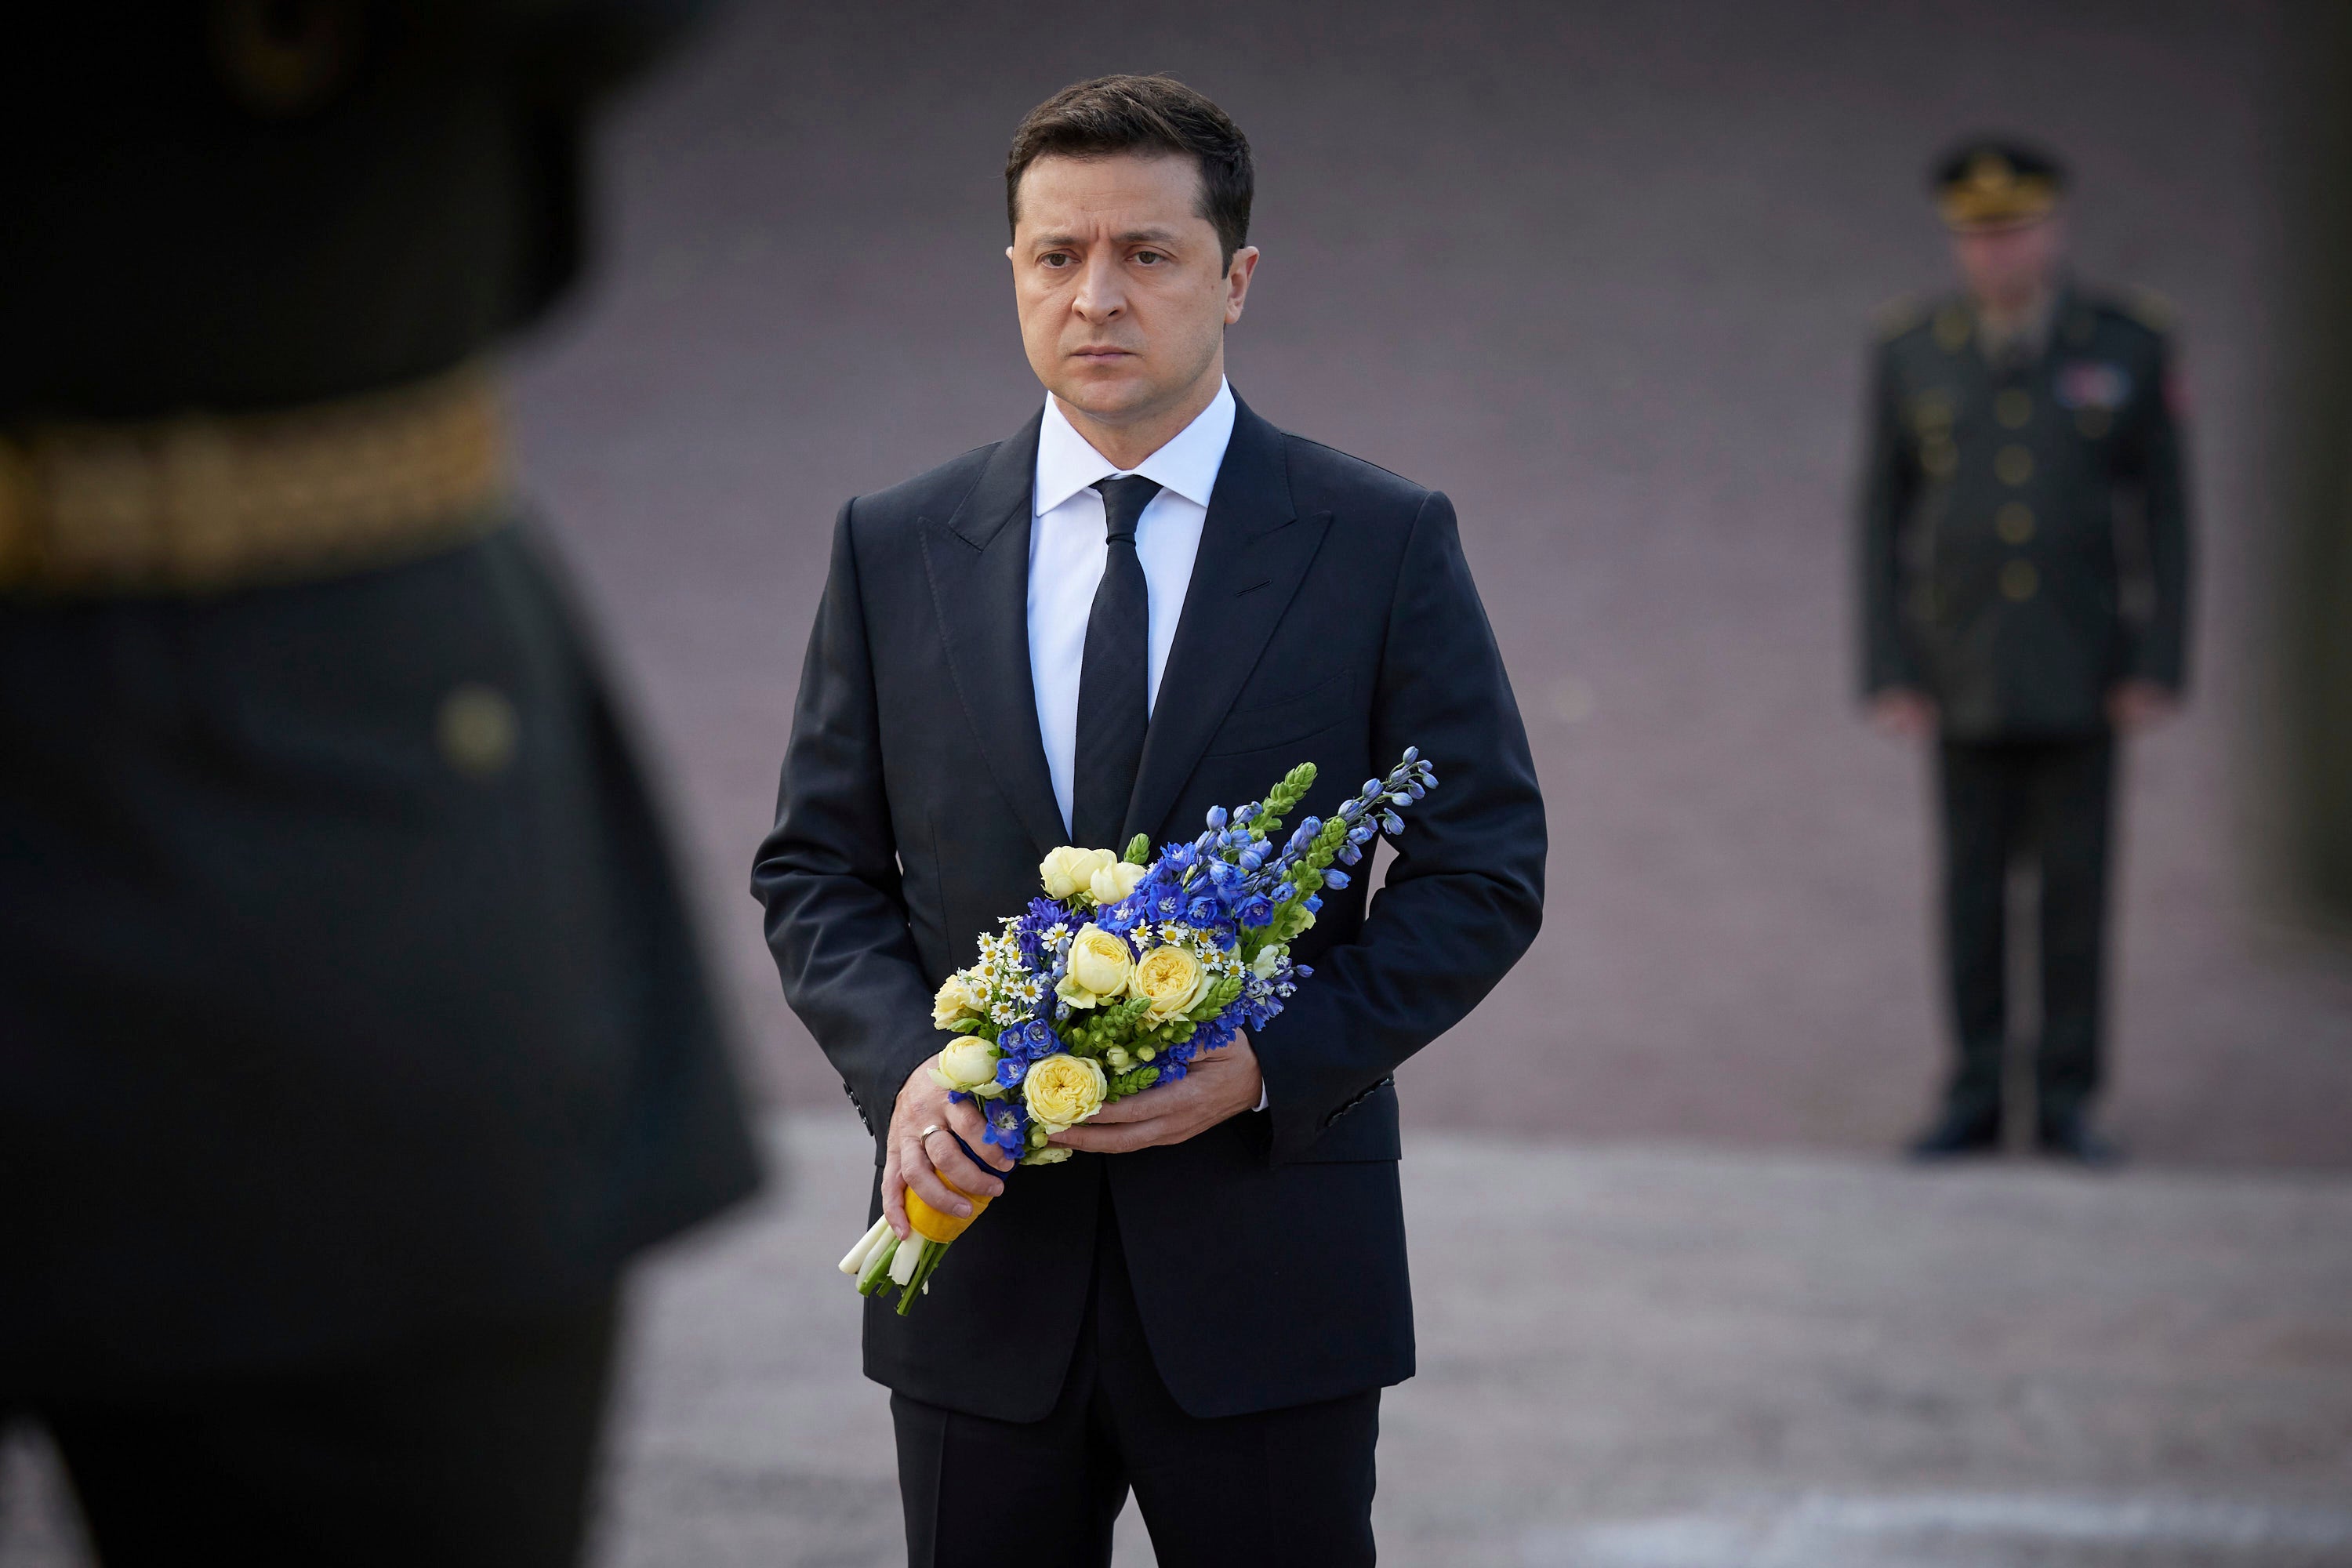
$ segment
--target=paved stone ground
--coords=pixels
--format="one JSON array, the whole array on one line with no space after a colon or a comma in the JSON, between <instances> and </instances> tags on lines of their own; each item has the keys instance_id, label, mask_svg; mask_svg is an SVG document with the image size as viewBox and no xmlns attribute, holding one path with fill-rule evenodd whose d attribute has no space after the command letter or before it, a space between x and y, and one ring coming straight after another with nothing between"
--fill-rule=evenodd
<instances>
[{"instance_id":1,"label":"paved stone ground","mask_svg":"<svg viewBox=\"0 0 2352 1568\"><path fill-rule=\"evenodd\" d=\"M2274 0L1887 6L1864 0L1412 4L1406 0L1203 0L1178 8L1037 0L1012 8L895 2L877 6L743 6L620 120L609 144L611 245L602 282L526 364L520 400L532 478L603 606L671 769L723 963L768 1088L788 1105L837 1100L828 1070L785 1012L743 886L772 800L803 639L838 502L1009 431L1036 405L1004 288L999 158L1017 115L1066 80L1108 68L1171 68L1220 98L1250 131L1261 161L1258 287L1231 344L1236 386L1268 416L1450 491L1517 686L1552 809L1552 894L1538 949L1476 1016L1406 1070L1406 1113L1416 1126L1876 1149L1925 1110L1942 1049L1930 983L1926 785L1918 757L1864 733L1849 703L1847 516L1869 312L1945 272L1919 174L1929 150L1961 129L2002 123L2052 138L2081 167L2081 246L2091 275L2159 287L2182 306L2204 539L2196 710L2131 758L2118 944L2116 1124L2150 1158L2309 1166L2352 1161L2352 967L2276 931L2253 901L2242 853L2260 790L2250 742L2264 516L2261 439L2275 407L2263 375L2284 116Z\"/></svg>"},{"instance_id":2,"label":"paved stone ground","mask_svg":"<svg viewBox=\"0 0 2352 1568\"><path fill-rule=\"evenodd\" d=\"M1422 1133L1411 1140L1405 1182L1419 1306L1422 1374L1387 1399L1378 1522L1389 1563L1486 1568L2340 1568L2352 1561L2352 1178L2321 1175L2078 1174L2025 1164L1920 1173L1842 1156L1734 1154L1675 1146L1561 1147L1490 1136ZM639 1345L600 1562L606 1568L879 1568L900 1551L885 1394L856 1375L855 1298L830 1265L861 1226L866 1147L846 1115L795 1118L781 1134L791 1194L688 1243L648 1271L638 1297ZM0 1506L0 1566L76 1568L43 1473L21 1447ZM1129 1512L1118 1561L1151 1561Z\"/></svg>"}]
</instances>

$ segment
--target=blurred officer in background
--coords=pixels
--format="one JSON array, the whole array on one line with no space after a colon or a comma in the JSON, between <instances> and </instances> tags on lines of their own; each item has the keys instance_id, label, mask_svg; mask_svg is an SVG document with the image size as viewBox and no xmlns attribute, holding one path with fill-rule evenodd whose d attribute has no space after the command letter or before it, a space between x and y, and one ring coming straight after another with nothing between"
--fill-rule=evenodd
<instances>
[{"instance_id":1,"label":"blurred officer in background","mask_svg":"<svg viewBox=\"0 0 2352 1568\"><path fill-rule=\"evenodd\" d=\"M2101 979L2116 737L2168 715L2183 688L2189 532L2171 358L2163 315L2145 299L2117 300L2081 286L2065 272L2064 171L2046 153L2001 141L1959 146L1936 166L1931 182L1964 285L1958 293L1891 312L1876 351L1860 531L1864 688L1879 725L1898 735L1936 738L1942 806L1946 933L1958 1055L1940 1116L1910 1146L1923 1159L1993 1150L2000 1142L2006 1018L2005 879L2021 861L2040 873L2041 1033L2035 1058L2035 1138L2042 1151L2095 1164L2116 1157L2088 1117L2101 1077Z\"/></svg>"},{"instance_id":2,"label":"blurred officer in background","mask_svg":"<svg viewBox=\"0 0 2352 1568\"><path fill-rule=\"evenodd\" d=\"M87 0L13 17L0 60L0 121L15 158L0 243L0 1405L41 1421L61 1450L104 1563L563 1564L574 1559L614 1345L615 1279L628 1257L748 1191L756 1176L743 1117L668 857L590 647L511 500L487 349L554 300L580 259L579 145L590 100L674 31L673 5L514 0Z\"/></svg>"}]
</instances>

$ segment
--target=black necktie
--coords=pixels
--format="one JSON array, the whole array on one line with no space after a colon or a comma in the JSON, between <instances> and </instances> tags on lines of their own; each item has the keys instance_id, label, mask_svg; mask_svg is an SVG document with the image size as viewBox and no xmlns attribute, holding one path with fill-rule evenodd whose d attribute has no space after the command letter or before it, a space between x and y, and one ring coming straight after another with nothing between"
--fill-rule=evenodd
<instances>
[{"instance_id":1,"label":"black necktie","mask_svg":"<svg viewBox=\"0 0 2352 1568\"><path fill-rule=\"evenodd\" d=\"M1095 487L1105 498L1107 552L1103 574L1091 606L1084 651L1076 725L1072 830L1074 842L1081 847L1124 849L1115 839L1122 826L1137 776L1148 724L1149 593L1135 543L1140 513L1162 486L1139 475L1105 479Z\"/></svg>"}]
</instances>

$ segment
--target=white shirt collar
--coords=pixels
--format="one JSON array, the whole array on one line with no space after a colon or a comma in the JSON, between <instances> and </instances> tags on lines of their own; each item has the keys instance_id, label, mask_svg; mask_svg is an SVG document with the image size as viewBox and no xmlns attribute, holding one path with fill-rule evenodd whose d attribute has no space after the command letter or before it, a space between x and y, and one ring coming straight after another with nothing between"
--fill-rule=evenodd
<instances>
[{"instance_id":1,"label":"white shirt collar","mask_svg":"<svg viewBox=\"0 0 2352 1568\"><path fill-rule=\"evenodd\" d=\"M1150 479L1203 509L1207 508L1236 419L1236 404L1228 383L1222 382L1214 399L1186 427L1129 472ZM1123 472L1095 450L1069 422L1049 395L1042 422L1033 495L1033 515L1042 517L1097 481Z\"/></svg>"}]
</instances>

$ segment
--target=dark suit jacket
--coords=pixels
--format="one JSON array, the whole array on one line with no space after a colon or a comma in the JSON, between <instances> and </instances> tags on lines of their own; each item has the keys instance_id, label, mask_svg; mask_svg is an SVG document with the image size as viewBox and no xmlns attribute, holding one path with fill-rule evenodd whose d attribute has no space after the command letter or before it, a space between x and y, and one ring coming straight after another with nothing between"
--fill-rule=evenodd
<instances>
[{"instance_id":1,"label":"dark suit jacket","mask_svg":"<svg viewBox=\"0 0 2352 1568\"><path fill-rule=\"evenodd\" d=\"M1469 1011L1524 952L1539 925L1546 824L1524 730L1444 496L1271 426L1242 407L1218 480L1121 837L1191 838L1211 805L1250 801L1303 760L1321 770L1304 813L1323 814L1417 743L1443 782L1409 816L1383 890L1367 912L1365 880L1334 896L1297 949L1317 973L1256 1042L1272 1105L1175 1146L1016 1171L906 1319L875 1298L865 1328L868 1375L926 1402L1002 1419L1040 1419L1057 1397L1087 1303L1100 1204L1113 1204L1158 1369L1181 1406L1201 1417L1277 1408L1398 1383L1414 1369L1392 1070ZM1037 420L1014 437L842 509L782 777L779 817L753 871L785 989L877 1136L903 1082L945 1039L930 1026L930 994L950 971L974 960L976 938L1038 893L1038 860L1067 837L1052 792L1034 702L1024 618Z\"/></svg>"}]
</instances>

